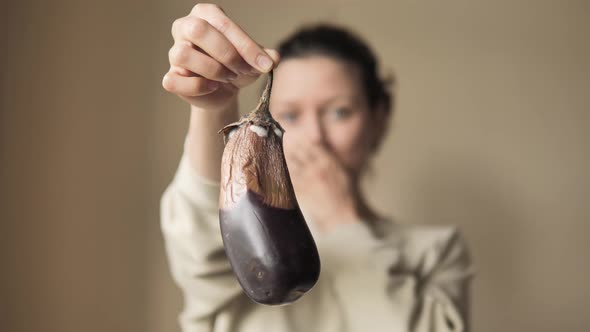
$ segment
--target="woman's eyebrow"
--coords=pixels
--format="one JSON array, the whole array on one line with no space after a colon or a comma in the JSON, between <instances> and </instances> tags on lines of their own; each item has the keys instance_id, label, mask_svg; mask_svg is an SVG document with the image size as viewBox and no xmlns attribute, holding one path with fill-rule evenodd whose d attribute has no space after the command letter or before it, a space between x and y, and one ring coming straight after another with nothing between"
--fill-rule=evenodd
<instances>
[{"instance_id":1,"label":"woman's eyebrow","mask_svg":"<svg viewBox=\"0 0 590 332\"><path fill-rule=\"evenodd\" d=\"M342 101L349 102L353 105L357 105L359 100L358 96L344 95L337 95L324 99L326 100L322 100L318 103L322 108L333 103ZM282 109L295 109L299 106L300 102L296 100L277 100L273 102L273 109L281 110Z\"/></svg>"},{"instance_id":2,"label":"woman's eyebrow","mask_svg":"<svg viewBox=\"0 0 590 332\"><path fill-rule=\"evenodd\" d=\"M357 96L345 95L339 95L329 98L322 102L323 105L327 105L336 102L342 101L349 102L354 105L356 105L358 101L358 97Z\"/></svg>"},{"instance_id":3,"label":"woman's eyebrow","mask_svg":"<svg viewBox=\"0 0 590 332\"><path fill-rule=\"evenodd\" d=\"M288 101L275 101L274 104L275 108L276 106L285 107L292 107L297 106L297 102L295 102L287 100Z\"/></svg>"}]
</instances>

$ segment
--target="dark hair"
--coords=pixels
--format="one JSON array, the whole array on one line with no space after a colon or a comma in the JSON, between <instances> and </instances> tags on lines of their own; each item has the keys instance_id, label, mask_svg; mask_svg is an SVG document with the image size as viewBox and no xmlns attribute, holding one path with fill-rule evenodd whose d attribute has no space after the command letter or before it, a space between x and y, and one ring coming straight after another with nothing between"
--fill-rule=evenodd
<instances>
[{"instance_id":1,"label":"dark hair","mask_svg":"<svg viewBox=\"0 0 590 332\"><path fill-rule=\"evenodd\" d=\"M328 24L320 24L302 28L281 42L278 50L283 60L314 55L325 55L357 65L360 70L368 103L371 109L381 104L386 112L392 112L393 96L390 90L390 80L384 80L379 77L377 60L373 52L363 40L346 28Z\"/></svg>"}]
</instances>

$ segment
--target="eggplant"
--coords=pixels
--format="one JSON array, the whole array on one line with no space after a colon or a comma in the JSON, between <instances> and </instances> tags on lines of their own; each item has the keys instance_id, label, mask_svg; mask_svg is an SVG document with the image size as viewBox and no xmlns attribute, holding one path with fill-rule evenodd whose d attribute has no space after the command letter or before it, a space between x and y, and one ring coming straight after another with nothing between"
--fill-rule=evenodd
<instances>
[{"instance_id":1,"label":"eggplant","mask_svg":"<svg viewBox=\"0 0 590 332\"><path fill-rule=\"evenodd\" d=\"M282 142L284 130L272 117L269 110L269 101L272 84L272 71L257 107L238 121L225 127L219 132L224 134L225 147L222 159L219 219L224 247L233 271L245 293L255 302L267 305L281 305L291 303L300 298L316 284L320 273L320 261L316 245L297 202L285 159Z\"/></svg>"}]
</instances>

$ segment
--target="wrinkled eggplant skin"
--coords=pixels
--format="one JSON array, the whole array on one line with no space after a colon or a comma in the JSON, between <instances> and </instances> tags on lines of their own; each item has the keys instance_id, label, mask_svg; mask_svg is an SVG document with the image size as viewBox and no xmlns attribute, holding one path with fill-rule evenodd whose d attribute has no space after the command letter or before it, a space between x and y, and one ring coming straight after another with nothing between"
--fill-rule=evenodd
<instances>
[{"instance_id":1,"label":"wrinkled eggplant skin","mask_svg":"<svg viewBox=\"0 0 590 332\"><path fill-rule=\"evenodd\" d=\"M233 270L246 294L255 302L268 305L279 305L291 303L296 300L313 287L319 278L320 270L320 261L314 240L299 208L291 209L277 208L264 204L260 195L248 190L231 208L220 208L220 225L226 253L228 257Z\"/></svg>"}]
</instances>

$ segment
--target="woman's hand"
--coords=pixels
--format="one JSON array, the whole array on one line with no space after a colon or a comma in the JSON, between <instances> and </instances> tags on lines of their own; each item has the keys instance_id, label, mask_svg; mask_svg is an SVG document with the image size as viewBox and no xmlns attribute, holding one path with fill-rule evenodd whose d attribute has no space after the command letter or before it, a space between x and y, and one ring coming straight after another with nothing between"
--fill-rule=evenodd
<instances>
[{"instance_id":1,"label":"woman's hand","mask_svg":"<svg viewBox=\"0 0 590 332\"><path fill-rule=\"evenodd\" d=\"M333 154L325 146L309 143L291 147L285 151L289 171L294 187L298 201L302 208L322 232L326 232L339 224L359 222L358 214L356 210L354 192L352 186L352 180L349 174Z\"/></svg>"},{"instance_id":2,"label":"woman's hand","mask_svg":"<svg viewBox=\"0 0 590 332\"><path fill-rule=\"evenodd\" d=\"M254 82L260 74L271 70L279 58L277 51L263 49L253 40L217 6L212 4L196 4L188 16L175 20L172 26L172 34L174 38L174 44L169 52L170 68L163 78L162 85L166 90L179 96L191 105L191 118L185 146L185 150L192 166L198 175L214 181L220 181L220 164L224 147L222 138L217 132L226 125L238 120L237 95L239 88Z\"/></svg>"},{"instance_id":3,"label":"woman's hand","mask_svg":"<svg viewBox=\"0 0 590 332\"><path fill-rule=\"evenodd\" d=\"M215 4L200 4L194 6L191 12L188 16L177 19L172 26L172 34L174 38L174 44L169 52L170 69L163 78L162 84L166 90L177 95L197 108L208 110L215 110L226 109L234 101L239 88L254 82L259 75L270 71L279 58L278 53L273 50L263 49L253 40Z\"/></svg>"}]
</instances>

